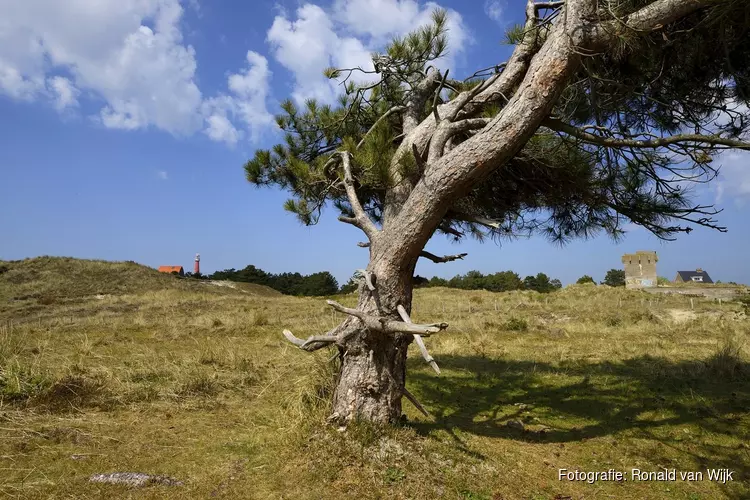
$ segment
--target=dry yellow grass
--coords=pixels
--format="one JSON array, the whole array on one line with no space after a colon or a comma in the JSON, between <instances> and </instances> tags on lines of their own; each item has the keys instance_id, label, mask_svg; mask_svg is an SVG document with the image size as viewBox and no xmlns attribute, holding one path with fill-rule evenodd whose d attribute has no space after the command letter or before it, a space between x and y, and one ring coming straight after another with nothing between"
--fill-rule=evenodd
<instances>
[{"instance_id":1,"label":"dry yellow grass","mask_svg":"<svg viewBox=\"0 0 750 500\"><path fill-rule=\"evenodd\" d=\"M340 319L319 299L287 297L189 282L155 274L144 268L124 269L133 275L122 281L123 268L110 264L51 260L7 264L11 269L0 276L0 493L17 498L88 497L201 498L438 498L497 499L614 498L741 498L750 495L750 388L748 357L750 324L740 304L715 302L681 297L661 297L591 285L569 287L553 294L468 292L444 289L416 291L414 321L448 321L450 329L426 341L443 372L438 378L413 349L410 355L408 386L433 416L425 419L405 400L406 425L384 430L356 424L343 433L324 425L333 369L328 351L308 355L282 340L280 331L287 327L300 337L324 331ZM723 467L735 470L733 482L560 482L557 470L703 470ZM184 481L184 486L152 486L137 490L87 482L91 474L117 471L162 474ZM86 267L97 266L95 283ZM336 299L353 306L355 296Z\"/></svg>"}]
</instances>

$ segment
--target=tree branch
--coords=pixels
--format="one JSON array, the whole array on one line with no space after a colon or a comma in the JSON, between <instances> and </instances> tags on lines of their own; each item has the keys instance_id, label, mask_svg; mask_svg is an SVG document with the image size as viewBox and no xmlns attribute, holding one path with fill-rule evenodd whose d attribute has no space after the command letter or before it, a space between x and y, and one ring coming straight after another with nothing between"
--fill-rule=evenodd
<instances>
[{"instance_id":1,"label":"tree branch","mask_svg":"<svg viewBox=\"0 0 750 500\"><path fill-rule=\"evenodd\" d=\"M403 395L426 417L431 418L430 414L426 410L410 392L404 387L402 390Z\"/></svg>"},{"instance_id":2,"label":"tree branch","mask_svg":"<svg viewBox=\"0 0 750 500\"><path fill-rule=\"evenodd\" d=\"M591 43L597 47L601 47L618 38L626 31L648 32L659 29L688 15L702 8L726 2L728 0L657 0L628 15L625 21L619 19L598 24L592 31Z\"/></svg>"},{"instance_id":3,"label":"tree branch","mask_svg":"<svg viewBox=\"0 0 750 500\"><path fill-rule=\"evenodd\" d=\"M342 313L356 317L369 329L375 331L390 334L402 333L417 334L424 336L429 336L444 330L448 327L448 323L430 324L421 325L389 320L385 318L371 316L359 310L346 307L332 300L328 300L327 303L336 310Z\"/></svg>"},{"instance_id":4,"label":"tree branch","mask_svg":"<svg viewBox=\"0 0 750 500\"><path fill-rule=\"evenodd\" d=\"M421 352L423 357L428 364L435 370L438 375L440 375L440 370L437 364L434 359L429 353L420 335L414 335L415 340ZM406 310L400 303L397 307L398 312L402 319L406 323L412 323L412 321Z\"/></svg>"},{"instance_id":5,"label":"tree branch","mask_svg":"<svg viewBox=\"0 0 750 500\"><path fill-rule=\"evenodd\" d=\"M444 263L451 262L457 260L464 260L462 259L469 254L463 253L455 255L446 255L441 257L426 251L422 251L419 256L430 260L435 263Z\"/></svg>"},{"instance_id":6,"label":"tree branch","mask_svg":"<svg viewBox=\"0 0 750 500\"><path fill-rule=\"evenodd\" d=\"M373 280L374 274L371 272L365 269L357 269L357 273L358 271L364 278L369 291L375 291L375 286Z\"/></svg>"},{"instance_id":7,"label":"tree branch","mask_svg":"<svg viewBox=\"0 0 750 500\"><path fill-rule=\"evenodd\" d=\"M407 108L404 106L394 106L387 111L381 116L380 116L372 126L365 134L362 138L357 145L357 150L364 144L366 139L373 131L381 123L390 116L395 113L402 112Z\"/></svg>"},{"instance_id":8,"label":"tree branch","mask_svg":"<svg viewBox=\"0 0 750 500\"><path fill-rule=\"evenodd\" d=\"M544 9L555 9L561 7L565 5L565 1L550 1L548 2L543 2L535 3L534 6L535 11L539 12L537 11Z\"/></svg>"},{"instance_id":9,"label":"tree branch","mask_svg":"<svg viewBox=\"0 0 750 500\"><path fill-rule=\"evenodd\" d=\"M478 224L498 230L502 228L502 222L481 216L451 211L447 213L447 217L466 222Z\"/></svg>"},{"instance_id":10,"label":"tree branch","mask_svg":"<svg viewBox=\"0 0 750 500\"><path fill-rule=\"evenodd\" d=\"M339 328L337 328L324 335L312 336L305 340L294 336L292 332L288 330L283 330L283 334L286 339L301 349L308 352L312 352L326 347L332 343L336 343L343 340L333 333Z\"/></svg>"},{"instance_id":11,"label":"tree branch","mask_svg":"<svg viewBox=\"0 0 750 500\"><path fill-rule=\"evenodd\" d=\"M339 217L340 221L354 225L363 230L368 237L372 240L378 232L378 230L372 221L367 215L362 206L357 195L351 170L350 153L346 151L340 152L344 170L344 184L348 199L354 213L354 218L346 217Z\"/></svg>"},{"instance_id":12,"label":"tree branch","mask_svg":"<svg viewBox=\"0 0 750 500\"><path fill-rule=\"evenodd\" d=\"M750 150L750 143L740 140L724 138L716 135L688 134L682 134L645 140L624 138L604 137L590 133L584 129L573 126L558 119L548 118L543 124L553 130L567 134L588 143L608 147L658 148L673 145L685 145L685 143L695 143L730 147L745 150Z\"/></svg>"}]
</instances>

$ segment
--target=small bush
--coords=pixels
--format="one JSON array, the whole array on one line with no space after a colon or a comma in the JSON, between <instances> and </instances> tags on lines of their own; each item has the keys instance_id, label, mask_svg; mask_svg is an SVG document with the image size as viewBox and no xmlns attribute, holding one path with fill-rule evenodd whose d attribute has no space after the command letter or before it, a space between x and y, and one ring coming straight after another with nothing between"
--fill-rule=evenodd
<instances>
[{"instance_id":1,"label":"small bush","mask_svg":"<svg viewBox=\"0 0 750 500\"><path fill-rule=\"evenodd\" d=\"M105 380L100 377L93 377L80 374L69 374L57 380L37 398L38 402L56 411L67 411L93 407L104 409L110 409L114 398Z\"/></svg>"},{"instance_id":2,"label":"small bush","mask_svg":"<svg viewBox=\"0 0 750 500\"><path fill-rule=\"evenodd\" d=\"M622 324L623 321L621 316L617 315L610 315L604 318L604 324L610 327L616 327Z\"/></svg>"},{"instance_id":3,"label":"small bush","mask_svg":"<svg viewBox=\"0 0 750 500\"><path fill-rule=\"evenodd\" d=\"M270 320L267 314L263 311L256 311L253 318L252 324L255 326L265 326L270 324Z\"/></svg>"},{"instance_id":4,"label":"small bush","mask_svg":"<svg viewBox=\"0 0 750 500\"><path fill-rule=\"evenodd\" d=\"M735 339L727 339L724 343L717 351L717 352L706 361L706 369L713 375L722 379L731 379L743 375L746 369L746 365L743 358L742 347Z\"/></svg>"},{"instance_id":5,"label":"small bush","mask_svg":"<svg viewBox=\"0 0 750 500\"><path fill-rule=\"evenodd\" d=\"M178 395L183 396L215 396L219 391L220 387L216 380L207 374L201 373L202 374L195 375L182 385L178 391Z\"/></svg>"},{"instance_id":6,"label":"small bush","mask_svg":"<svg viewBox=\"0 0 750 500\"><path fill-rule=\"evenodd\" d=\"M506 330L513 331L527 331L529 326L527 320L523 318L512 317L506 322L504 326Z\"/></svg>"},{"instance_id":7,"label":"small bush","mask_svg":"<svg viewBox=\"0 0 750 500\"><path fill-rule=\"evenodd\" d=\"M404 471L399 468L395 467L388 467L385 472L385 482L389 484L393 484L401 481L405 479L406 475Z\"/></svg>"},{"instance_id":8,"label":"small bush","mask_svg":"<svg viewBox=\"0 0 750 500\"><path fill-rule=\"evenodd\" d=\"M47 294L46 295L42 295L38 300L39 304L44 305L51 305L56 303L57 301L55 297L51 295Z\"/></svg>"}]
</instances>

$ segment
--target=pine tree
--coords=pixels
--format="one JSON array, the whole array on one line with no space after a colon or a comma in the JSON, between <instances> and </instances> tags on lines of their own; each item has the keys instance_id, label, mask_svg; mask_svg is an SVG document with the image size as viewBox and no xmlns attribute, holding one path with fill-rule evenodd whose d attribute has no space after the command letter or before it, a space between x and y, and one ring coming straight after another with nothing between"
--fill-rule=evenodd
<instances>
[{"instance_id":1,"label":"pine tree","mask_svg":"<svg viewBox=\"0 0 750 500\"><path fill-rule=\"evenodd\" d=\"M626 286L626 278L625 271L620 269L610 269L606 274L604 279L603 284L614 287Z\"/></svg>"},{"instance_id":2,"label":"pine tree","mask_svg":"<svg viewBox=\"0 0 750 500\"><path fill-rule=\"evenodd\" d=\"M325 74L344 83L345 91L336 105L284 101L277 123L286 135L284 143L259 152L244 166L248 180L258 186L277 185L293 194L284 206L306 224L316 224L325 206L332 206L340 212L339 220L362 230L370 256L356 309L328 302L347 319L327 333L302 340L285 330L286 338L308 352L334 345L339 350L341 362L331 419L344 423L356 418L382 423L400 420L402 394L415 401L404 387L406 351L412 341L418 342L426 360L436 368L420 337L444 331L446 324L414 325L410 319L414 269L420 256L441 263L463 258L465 254L441 257L423 250L435 232L460 240L467 236L498 239L540 233L559 243L604 232L614 238L622 237L624 225L634 223L667 240L698 226L724 230L714 218L718 210L691 202L689 186L715 177L714 157L724 149L750 147L742 138L748 128L747 104L750 94L750 3L745 0L569 0L537 3L528 0L525 25L509 31L507 41L516 45L509 60L460 80L437 68L448 43L446 12L435 11L431 24L394 41L373 57L374 72L356 68L330 68ZM368 83L355 83L356 76L367 78Z\"/></svg>"}]
</instances>

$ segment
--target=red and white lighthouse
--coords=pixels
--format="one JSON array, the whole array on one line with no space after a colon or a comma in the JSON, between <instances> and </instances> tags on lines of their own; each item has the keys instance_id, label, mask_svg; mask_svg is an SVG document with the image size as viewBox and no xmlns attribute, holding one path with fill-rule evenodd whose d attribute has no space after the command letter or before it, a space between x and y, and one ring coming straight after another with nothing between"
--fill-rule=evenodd
<instances>
[{"instance_id":1,"label":"red and white lighthouse","mask_svg":"<svg viewBox=\"0 0 750 500\"><path fill-rule=\"evenodd\" d=\"M195 258L194 267L194 274L198 275L199 273L200 275L200 254L196 254Z\"/></svg>"}]
</instances>

